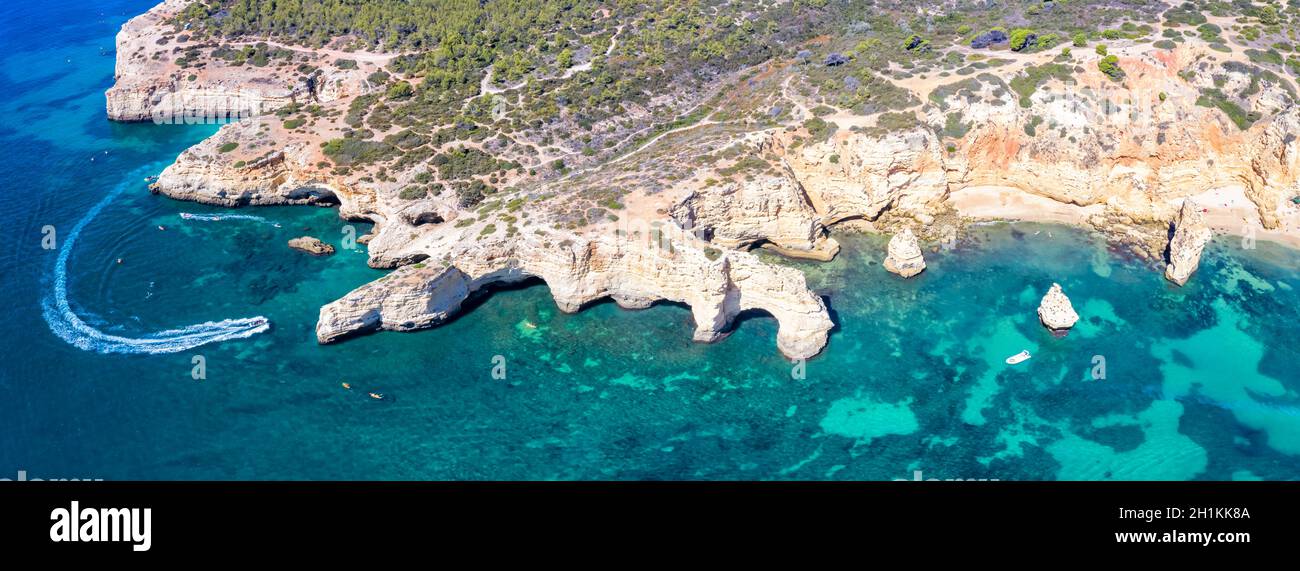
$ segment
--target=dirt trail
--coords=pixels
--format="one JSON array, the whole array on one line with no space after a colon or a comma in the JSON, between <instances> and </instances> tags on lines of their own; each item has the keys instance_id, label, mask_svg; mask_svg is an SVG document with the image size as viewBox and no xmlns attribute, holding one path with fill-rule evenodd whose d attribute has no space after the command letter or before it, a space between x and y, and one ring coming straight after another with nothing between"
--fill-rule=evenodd
<instances>
[{"instance_id":1,"label":"dirt trail","mask_svg":"<svg viewBox=\"0 0 1300 571\"><path fill-rule=\"evenodd\" d=\"M398 53L387 54L383 53L359 52L360 51L349 52L341 50L326 48L311 48L282 43L270 40L236 42L229 45L238 47L251 46L263 43L272 47L306 53L321 55L338 59L348 59L360 62L374 63L383 66L402 54Z\"/></svg>"}]
</instances>

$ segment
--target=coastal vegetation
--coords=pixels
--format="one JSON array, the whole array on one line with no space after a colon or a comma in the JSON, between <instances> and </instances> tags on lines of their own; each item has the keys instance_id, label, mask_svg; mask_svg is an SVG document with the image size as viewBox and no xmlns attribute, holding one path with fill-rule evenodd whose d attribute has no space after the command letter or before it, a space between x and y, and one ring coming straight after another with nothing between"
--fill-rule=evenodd
<instances>
[{"instance_id":1,"label":"coastal vegetation","mask_svg":"<svg viewBox=\"0 0 1300 571\"><path fill-rule=\"evenodd\" d=\"M659 173L654 186L678 184L684 177L654 167L646 149L692 129L784 128L794 132L792 145L814 144L851 132L881 136L925 127L951 152L979 125L964 109L973 102L1034 108L1042 93L1099 73L1122 86L1135 46L1171 51L1193 39L1245 55L1254 68L1246 82L1218 85L1231 60L1198 77L1199 104L1222 112L1239 128L1251 126L1263 115L1251 101L1265 84L1289 89L1300 67L1299 36L1290 28L1300 9L1192 1L1172 6L1135 0L1036 1L926 8L904 0L806 0L758 5L717 0L600 2L595 0L377 0L372 2L277 0L209 0L192 4L170 21L178 38L183 33L192 44L172 49L168 55L196 74L210 57L230 66L282 70L315 90L331 71L350 71L367 82L360 95L344 97L338 106L302 100L277 110L283 130L305 135L330 125L320 145L324 165L332 174L391 184L393 194L406 201L438 196L481 212L476 219L500 221L501 205L546 202L557 228L572 228L611 218L625 203L626 185L570 185L570 193L533 193L536 183L577 177L609 160ZM718 170L707 180L754 176L773 168L761 158L731 157L713 166L710 152L693 160ZM1063 131L1058 124L1026 111L1016 128L1037 139ZM1189 83L1206 61L1178 71ZM323 57L302 58L314 49Z\"/></svg>"}]
</instances>

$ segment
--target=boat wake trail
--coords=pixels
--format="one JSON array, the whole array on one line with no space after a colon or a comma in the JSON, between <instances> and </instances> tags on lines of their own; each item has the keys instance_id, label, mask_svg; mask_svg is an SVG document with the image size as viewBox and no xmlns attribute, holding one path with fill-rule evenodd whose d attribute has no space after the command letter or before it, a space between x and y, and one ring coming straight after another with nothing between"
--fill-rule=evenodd
<instances>
[{"instance_id":1,"label":"boat wake trail","mask_svg":"<svg viewBox=\"0 0 1300 571\"><path fill-rule=\"evenodd\" d=\"M67 235L61 247L54 268L53 291L42 301L44 318L52 331L65 341L83 350L105 353L156 354L181 352L210 343L250 337L269 330L269 321L264 317L243 318L201 323L179 328L160 331L133 338L107 334L86 323L70 307L67 292L67 264L76 241L83 229L100 214L102 210L143 174L155 169L158 165L150 165L132 173L89 210Z\"/></svg>"},{"instance_id":2,"label":"boat wake trail","mask_svg":"<svg viewBox=\"0 0 1300 571\"><path fill-rule=\"evenodd\" d=\"M226 220L236 220L251 221L274 226L279 227L279 224L271 221L259 216L244 214L198 214L183 212L179 215L186 220L212 222Z\"/></svg>"}]
</instances>

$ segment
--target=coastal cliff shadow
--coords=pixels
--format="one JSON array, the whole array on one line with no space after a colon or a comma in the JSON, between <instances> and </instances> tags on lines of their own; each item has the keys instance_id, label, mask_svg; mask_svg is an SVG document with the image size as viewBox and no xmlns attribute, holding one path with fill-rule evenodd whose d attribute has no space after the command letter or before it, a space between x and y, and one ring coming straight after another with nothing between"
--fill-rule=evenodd
<instances>
[{"instance_id":1,"label":"coastal cliff shadow","mask_svg":"<svg viewBox=\"0 0 1300 571\"><path fill-rule=\"evenodd\" d=\"M1167 233L1165 243L1166 244L1162 253L1163 258L1162 261L1167 264L1172 262L1171 255L1171 247L1174 236L1176 232L1176 225L1172 222L1170 222L1167 227Z\"/></svg>"},{"instance_id":2,"label":"coastal cliff shadow","mask_svg":"<svg viewBox=\"0 0 1300 571\"><path fill-rule=\"evenodd\" d=\"M841 332L841 325L842 321L838 312L832 305L830 296L826 295L819 296L827 309L828 317L832 323L832 327L828 332L828 336L833 337L837 335Z\"/></svg>"},{"instance_id":3,"label":"coastal cliff shadow","mask_svg":"<svg viewBox=\"0 0 1300 571\"><path fill-rule=\"evenodd\" d=\"M779 330L779 321L771 313L766 310L755 308L741 310L733 317L727 327L722 332L724 338L731 335L737 331L744 323L752 321L771 321Z\"/></svg>"},{"instance_id":4,"label":"coastal cliff shadow","mask_svg":"<svg viewBox=\"0 0 1300 571\"><path fill-rule=\"evenodd\" d=\"M537 287L547 287L546 282L539 277L529 277L520 281L512 282L498 282L485 285L474 291L462 302L460 310L443 322L438 324L437 327L442 327L455 322L472 313L476 309L484 304L495 294L501 292L521 291Z\"/></svg>"},{"instance_id":5,"label":"coastal cliff shadow","mask_svg":"<svg viewBox=\"0 0 1300 571\"><path fill-rule=\"evenodd\" d=\"M581 304L577 312L583 312L594 308L611 305L615 306L619 311L646 311L660 307L676 308L684 311L680 314L674 312L674 316L680 319L682 324L687 327L687 331L693 331L695 327L694 317L690 306L686 303L663 299L653 301L646 307L642 308L634 307L630 308L621 306L610 295Z\"/></svg>"}]
</instances>

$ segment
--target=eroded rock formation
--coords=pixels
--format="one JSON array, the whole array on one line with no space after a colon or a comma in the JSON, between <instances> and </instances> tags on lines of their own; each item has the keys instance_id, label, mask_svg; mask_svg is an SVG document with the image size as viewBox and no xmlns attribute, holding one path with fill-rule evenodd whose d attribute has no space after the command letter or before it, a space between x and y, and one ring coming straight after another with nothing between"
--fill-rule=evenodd
<instances>
[{"instance_id":1,"label":"eroded rock formation","mask_svg":"<svg viewBox=\"0 0 1300 571\"><path fill-rule=\"evenodd\" d=\"M791 175L763 176L751 181L724 183L721 187L692 192L670 212L677 225L710 237L711 242L728 248L743 249L756 245L768 245L787 255L825 261L834 258L840 246L829 237L820 217L797 182Z\"/></svg>"},{"instance_id":2,"label":"eroded rock formation","mask_svg":"<svg viewBox=\"0 0 1300 571\"><path fill-rule=\"evenodd\" d=\"M1077 322L1079 317L1073 308L1069 299L1063 292L1061 286L1057 283L1053 283L1050 289L1043 297L1037 310L1038 316L1042 324L1055 333L1063 334Z\"/></svg>"},{"instance_id":3,"label":"eroded rock formation","mask_svg":"<svg viewBox=\"0 0 1300 571\"><path fill-rule=\"evenodd\" d=\"M1213 233L1206 224L1200 207L1191 199L1185 199L1173 224L1174 232L1168 247L1168 262L1164 275L1170 281L1180 286L1184 285L1198 266L1203 249L1213 237Z\"/></svg>"},{"instance_id":4,"label":"eroded rock formation","mask_svg":"<svg viewBox=\"0 0 1300 571\"><path fill-rule=\"evenodd\" d=\"M392 276L366 285L322 308L317 333L322 344L355 333L378 329L405 330L436 324L455 312L469 294L495 283L511 283L537 276L546 282L559 309L574 313L587 303L609 296L624 308L644 308L661 299L688 304L696 322L695 341L712 342L725 337L736 314L753 308L773 315L779 323L778 346L790 359L814 357L825 345L832 324L822 300L807 289L802 274L795 270L760 263L752 254L730 250L715 260L689 243L673 243L668 249L634 238L588 237L560 234L543 237L534 235L518 240L489 240L468 245L460 244L448 253L450 266L426 266L422 263L398 269Z\"/></svg>"},{"instance_id":5,"label":"eroded rock formation","mask_svg":"<svg viewBox=\"0 0 1300 571\"><path fill-rule=\"evenodd\" d=\"M323 256L335 254L335 248L331 245L323 242L317 238L308 236L301 237L290 239L287 244L290 248L308 253L317 256Z\"/></svg>"},{"instance_id":6,"label":"eroded rock formation","mask_svg":"<svg viewBox=\"0 0 1300 571\"><path fill-rule=\"evenodd\" d=\"M1173 51L1136 46L1115 49L1129 77L1121 84L1101 76L1092 54L1078 53L1069 81L1051 80L1026 97L989 72L953 81L883 126L878 115L826 116L853 124L815 134L796 123L761 129L739 122L707 120L686 129L699 139L674 142L670 132L654 137L650 152L571 173L511 178L485 206L462 206L453 191L406 199L399 192L430 168L419 161L398 168L392 158L346 168L322 151L326 139L344 136L349 99L371 89L364 78L378 66L365 60L357 70L330 69L333 56L304 52L323 72L308 86L268 68L230 68L209 60L201 71L177 69L169 55L181 41L163 20L188 1L168 0L125 26L118 39L118 78L106 101L110 118L142 121L162 108L231 110L251 100L263 111L307 98L328 110L311 118L313 133L266 114L222 127L215 136L182 153L151 188L173 198L227 206L274 204L338 204L343 218L375 222L376 227L357 242L369 242L369 265L395 271L322 308L317 334L321 343L372 330L407 330L437 325L456 313L467 296L495 284L540 277L564 312L607 296L626 308L643 308L663 299L690 305L699 341L723 338L739 311L765 310L779 321L778 345L791 358L811 357L824 347L831 324L826 307L795 269L763 262L747 249L763 247L791 256L830 260L840 248L827 231L843 221L861 220L877 231L908 226L890 239L886 268L905 277L918 274L926 266L914 229L930 240L936 216L952 210L952 192L974 186L1007 187L1063 205L1095 208L1094 227L1158 252L1176 200L1220 187L1241 186L1265 228L1277 228L1282 200L1295 194L1300 173L1300 110L1283 84L1221 61L1194 38ZM1165 276L1180 284L1193 272L1210 231L1189 199L1176 220ZM1234 125L1219 109L1194 105L1203 91L1221 87L1224 92L1245 93L1262 118L1249 126ZM586 216L612 200L621 208L615 217L679 235L666 246L642 242L646 235L617 233L608 215ZM1078 318L1056 285L1038 309L1045 326L1069 328ZM742 145L719 163L696 160L736 140ZM1114 114L1095 114L1097 101L1132 106ZM586 174L603 200L592 200L576 182ZM565 210L570 202L584 203L581 217ZM1055 294L1065 301L1062 311L1052 310ZM521 200L522 212L500 207Z\"/></svg>"},{"instance_id":7,"label":"eroded rock formation","mask_svg":"<svg viewBox=\"0 0 1300 571\"><path fill-rule=\"evenodd\" d=\"M912 277L920 273L927 267L917 238L910 229L905 228L892 237L888 243L886 256L883 265L886 270L906 278Z\"/></svg>"}]
</instances>

